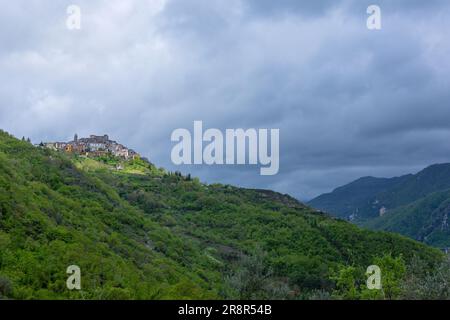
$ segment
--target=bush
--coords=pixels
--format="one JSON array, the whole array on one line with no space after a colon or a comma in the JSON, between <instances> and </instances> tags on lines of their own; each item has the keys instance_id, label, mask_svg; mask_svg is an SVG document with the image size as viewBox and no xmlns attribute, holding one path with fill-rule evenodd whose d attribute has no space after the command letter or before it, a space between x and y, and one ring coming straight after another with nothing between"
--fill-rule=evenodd
<instances>
[{"instance_id":1,"label":"bush","mask_svg":"<svg viewBox=\"0 0 450 320\"><path fill-rule=\"evenodd\" d=\"M12 285L11 281L7 278L3 276L0 276L0 298L7 298L11 296L12 292Z\"/></svg>"}]
</instances>

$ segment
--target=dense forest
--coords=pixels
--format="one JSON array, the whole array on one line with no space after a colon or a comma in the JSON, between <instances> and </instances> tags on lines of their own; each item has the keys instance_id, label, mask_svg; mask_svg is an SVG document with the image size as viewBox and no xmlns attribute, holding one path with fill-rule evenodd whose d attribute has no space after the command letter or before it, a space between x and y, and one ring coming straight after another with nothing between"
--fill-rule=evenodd
<instances>
[{"instance_id":1,"label":"dense forest","mask_svg":"<svg viewBox=\"0 0 450 320\"><path fill-rule=\"evenodd\" d=\"M323 299L409 299L422 298L437 299L450 297L450 264L441 251L393 233L369 231L310 208L287 195L265 190L253 190L218 184L205 184L190 176L164 170L145 160L139 159L125 161L109 156L94 159L56 152L21 141L4 132L0 132L0 298L13 299ZM374 263L382 270L382 290L369 290L366 286L366 268ZM66 268L71 265L80 266L82 274L82 289L70 291L66 286Z\"/></svg>"}]
</instances>

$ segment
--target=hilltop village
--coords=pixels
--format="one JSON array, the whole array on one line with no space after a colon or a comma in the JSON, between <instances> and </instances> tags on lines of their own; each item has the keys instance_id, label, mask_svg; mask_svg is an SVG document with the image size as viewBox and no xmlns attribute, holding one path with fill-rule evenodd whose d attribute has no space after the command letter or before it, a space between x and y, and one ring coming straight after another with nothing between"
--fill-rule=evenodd
<instances>
[{"instance_id":1,"label":"hilltop village","mask_svg":"<svg viewBox=\"0 0 450 320\"><path fill-rule=\"evenodd\" d=\"M126 160L140 158L140 155L136 152L115 141L110 140L108 135L98 136L92 135L88 138L79 138L75 133L73 141L65 142L50 142L42 143L42 146L56 151L60 151L94 157L108 155L112 155Z\"/></svg>"}]
</instances>

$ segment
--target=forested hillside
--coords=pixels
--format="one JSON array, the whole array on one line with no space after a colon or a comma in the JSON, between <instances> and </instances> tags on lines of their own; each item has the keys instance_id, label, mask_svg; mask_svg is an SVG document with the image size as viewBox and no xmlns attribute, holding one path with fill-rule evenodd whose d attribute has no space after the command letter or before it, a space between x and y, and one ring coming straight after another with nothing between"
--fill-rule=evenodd
<instances>
[{"instance_id":1,"label":"forested hillside","mask_svg":"<svg viewBox=\"0 0 450 320\"><path fill-rule=\"evenodd\" d=\"M450 164L436 164L428 167L418 173L392 178L380 178L368 177L359 179L347 185L338 188L331 193L322 195L309 202L310 205L338 217L354 222L359 225L377 230L384 230L398 233L440 248L450 247L450 229L448 223L448 215L450 211Z\"/></svg>"},{"instance_id":2,"label":"forested hillside","mask_svg":"<svg viewBox=\"0 0 450 320\"><path fill-rule=\"evenodd\" d=\"M125 161L110 157L92 159L60 153L37 147L1 132L0 137L0 297L16 299L48 299L71 298L94 299L179 299L268 298L291 299L326 298L399 298L407 295L432 298L442 296L442 290L437 293L421 289L420 294L414 290L443 267L443 256L440 251L395 234L363 230L349 223L315 211L288 196L269 191L243 189L221 184L206 185L191 177L168 172L140 159ZM389 283L382 292L368 292L363 288L366 267L377 262L389 276ZM69 291L66 287L66 267L77 264L82 270L82 291Z\"/></svg>"},{"instance_id":3,"label":"forested hillside","mask_svg":"<svg viewBox=\"0 0 450 320\"><path fill-rule=\"evenodd\" d=\"M398 207L388 212L385 215L366 222L363 226L377 230L385 230L399 233L412 238L443 249L450 247L450 231L448 218L450 211L450 190L446 190L439 192L434 192L422 198L407 205Z\"/></svg>"},{"instance_id":4,"label":"forested hillside","mask_svg":"<svg viewBox=\"0 0 450 320\"><path fill-rule=\"evenodd\" d=\"M318 209L322 210L342 219L358 222L367 220L379 216L379 211L383 206L379 199L378 195L395 186L405 180L409 179L410 175L396 178L385 178L363 177L346 185L337 188L330 193L323 194L311 200L308 204Z\"/></svg>"}]
</instances>

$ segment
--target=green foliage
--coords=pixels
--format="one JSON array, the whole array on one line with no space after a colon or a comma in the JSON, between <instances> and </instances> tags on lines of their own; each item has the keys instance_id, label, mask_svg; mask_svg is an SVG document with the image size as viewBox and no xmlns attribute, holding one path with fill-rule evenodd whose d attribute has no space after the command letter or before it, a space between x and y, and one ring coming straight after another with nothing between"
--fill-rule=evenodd
<instances>
[{"instance_id":1,"label":"green foliage","mask_svg":"<svg viewBox=\"0 0 450 320\"><path fill-rule=\"evenodd\" d=\"M438 266L431 270L425 262L415 257L407 267L407 275L401 286L401 299L416 300L433 299L440 300L449 299L450 295L450 257L446 257Z\"/></svg>"},{"instance_id":2,"label":"green foliage","mask_svg":"<svg viewBox=\"0 0 450 320\"><path fill-rule=\"evenodd\" d=\"M9 297L12 293L12 285L9 279L5 277L1 276L0 277L0 299L4 299Z\"/></svg>"},{"instance_id":3,"label":"green foliage","mask_svg":"<svg viewBox=\"0 0 450 320\"><path fill-rule=\"evenodd\" d=\"M350 300L354 300L359 298L359 293L357 287L356 281L357 275L357 269L352 266L343 266L339 271L337 276L333 278L336 282L336 289L335 294L339 297L343 299Z\"/></svg>"},{"instance_id":4,"label":"green foliage","mask_svg":"<svg viewBox=\"0 0 450 320\"><path fill-rule=\"evenodd\" d=\"M385 297L390 300L398 298L401 292L401 288L400 285L404 278L406 270L406 266L402 256L393 257L389 254L387 254L382 257L376 258L373 263L381 268L381 279L382 289Z\"/></svg>"},{"instance_id":5,"label":"green foliage","mask_svg":"<svg viewBox=\"0 0 450 320\"><path fill-rule=\"evenodd\" d=\"M367 300L389 299L387 300L397 299L406 293L405 288L401 286L406 280L406 267L405 262L402 256L393 257L389 252L380 257L375 257L372 264L379 267L381 272L380 276L381 282L381 289L369 289L367 285L367 281L369 274L365 274L364 269L353 266L342 266L337 270L337 275L332 278L336 281L336 287L333 294L336 298L350 300L360 299Z\"/></svg>"},{"instance_id":6,"label":"green foliage","mask_svg":"<svg viewBox=\"0 0 450 320\"><path fill-rule=\"evenodd\" d=\"M440 262L442 255L439 251L397 235L363 230L353 225L316 212L288 196L269 191L244 189L219 184L205 185L195 178L165 171L141 159L125 161L110 157L93 159L61 154L20 141L0 132L0 279L4 279L1 294L14 299L137 299L286 298L296 299L329 295L337 283L331 276L343 265L350 265L361 273L377 258L390 251L395 256L402 255L407 263L414 255L426 262L428 272L432 273L432 266ZM65 285L67 266L74 264L80 266L82 273L82 291L68 291ZM345 291L345 272L340 287Z\"/></svg>"},{"instance_id":7,"label":"green foliage","mask_svg":"<svg viewBox=\"0 0 450 320\"><path fill-rule=\"evenodd\" d=\"M234 267L234 272L226 278L226 284L230 291L228 292L229 298L249 300L252 299L284 299L288 298L289 292L289 287L284 283L272 277L272 270L270 269L265 261L268 255L257 246L256 250L249 255L242 255Z\"/></svg>"},{"instance_id":8,"label":"green foliage","mask_svg":"<svg viewBox=\"0 0 450 320\"><path fill-rule=\"evenodd\" d=\"M0 134L0 256L1 294L16 299L44 299L67 298L104 299L158 299L179 297L176 293L180 283L185 283L184 297L197 299L218 297L218 289L211 286L210 282L221 277L219 268L212 267L207 259L198 248L171 232L125 200L110 186L94 175L90 176L88 172L97 171L110 172L103 166L90 167L87 172L79 171L72 165L72 161L79 163L80 159L68 159L64 155L33 147L25 142L18 141L5 134ZM66 268L73 264L80 266L82 273L82 292L71 292L65 287ZM189 254L183 257L183 251Z\"/></svg>"},{"instance_id":9,"label":"green foliage","mask_svg":"<svg viewBox=\"0 0 450 320\"><path fill-rule=\"evenodd\" d=\"M400 233L415 239L440 248L445 248L450 246L450 231L448 219L450 204L450 190L438 192L430 194L410 204L396 208L390 211L388 215L374 219L364 224L371 229L391 231Z\"/></svg>"},{"instance_id":10,"label":"green foliage","mask_svg":"<svg viewBox=\"0 0 450 320\"><path fill-rule=\"evenodd\" d=\"M450 212L450 164L440 164L430 166L414 175L410 174L404 176L387 179L383 178L365 177L338 188L331 193L322 195L310 201L310 205L344 219L350 219L357 224L375 230L383 230L398 233L440 248L450 247L450 225L448 221ZM380 208L385 208L385 213L380 216Z\"/></svg>"}]
</instances>

